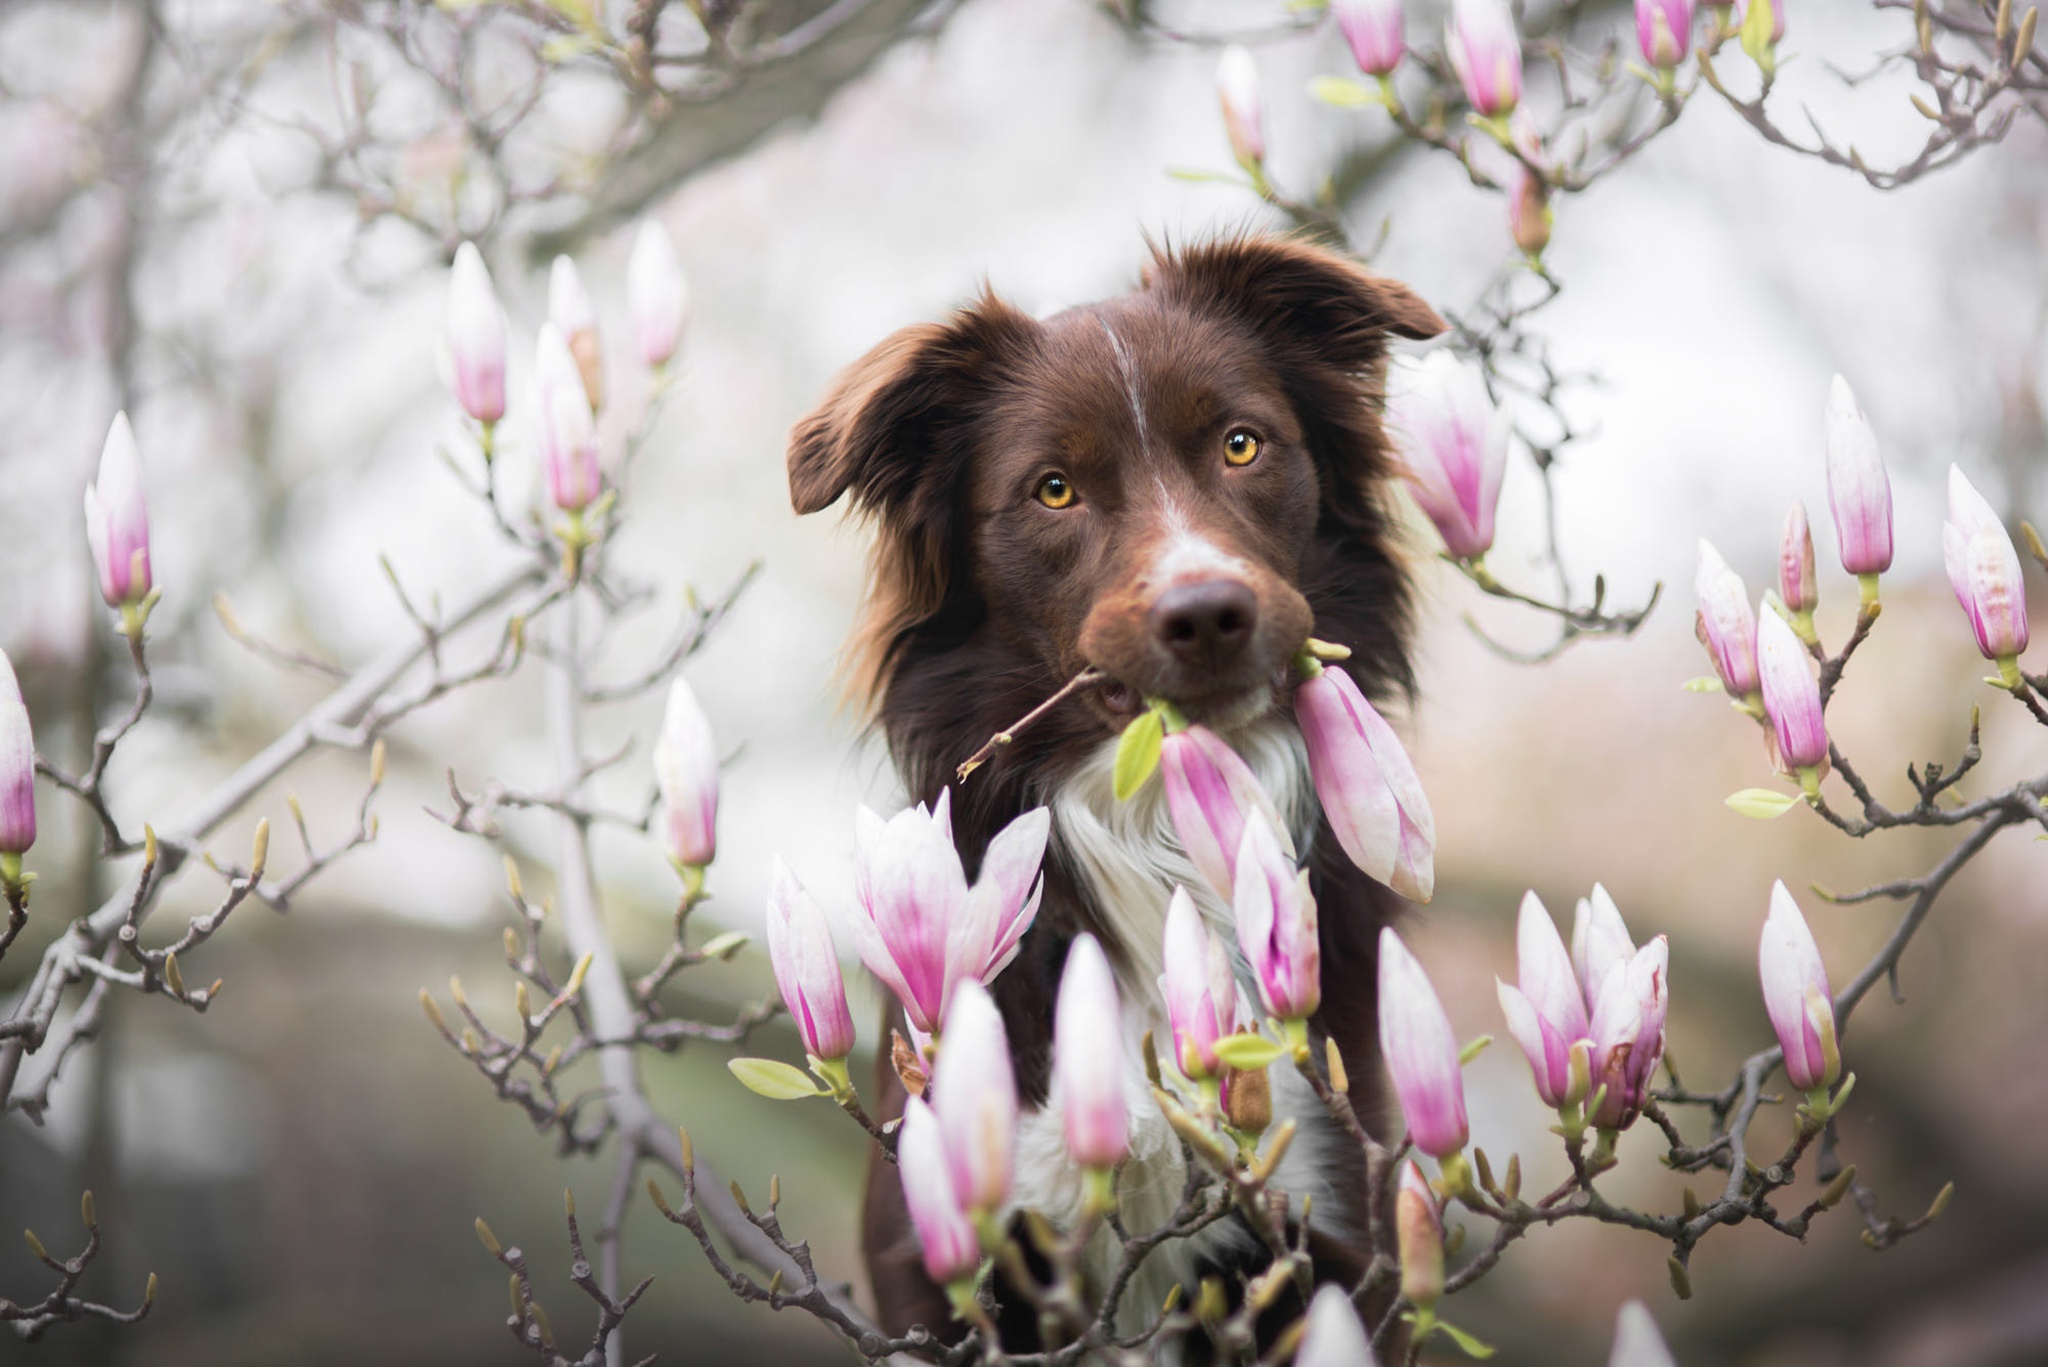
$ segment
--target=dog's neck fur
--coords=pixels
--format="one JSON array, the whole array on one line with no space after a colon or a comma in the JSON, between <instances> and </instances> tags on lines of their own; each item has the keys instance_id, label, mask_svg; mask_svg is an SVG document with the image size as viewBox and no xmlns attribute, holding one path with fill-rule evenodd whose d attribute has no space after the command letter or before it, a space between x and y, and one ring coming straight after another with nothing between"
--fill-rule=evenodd
<instances>
[{"instance_id":1,"label":"dog's neck fur","mask_svg":"<svg viewBox=\"0 0 2048 1367\"><path fill-rule=\"evenodd\" d=\"M1124 1010L1124 1091L1131 1124L1131 1153L1119 1177L1120 1206L1126 1228L1144 1232L1171 1220L1187 1178L1179 1142L1151 1096L1142 1061L1142 1039L1149 1031L1163 1060L1172 1058L1171 1027L1159 983L1166 906L1176 885L1187 889L1206 920L1229 947L1236 975L1254 1002L1258 991L1236 943L1232 912L1194 869L1172 827L1160 783L1149 783L1129 801L1116 800L1111 786L1116 744L1111 740L1050 793L1055 853L1091 905L1117 971ZM1298 1133L1273 1182L1297 1199L1313 1195L1316 1225L1344 1237L1356 1238L1355 1213L1346 1210L1326 1172L1347 1146L1314 1094L1289 1068L1273 1069L1274 1124L1294 1118ZM1081 1223L1084 1198L1083 1174L1066 1154L1056 1082L1042 1107L1029 1113L1020 1127L1015 1200L1066 1229ZM1301 735L1286 719L1270 715L1229 736L1272 798L1304 856L1316 831L1317 815ZM1251 1236L1235 1222L1225 1222L1190 1240L1170 1241L1146 1260L1122 1305L1134 1332L1177 1281L1191 1295L1202 1263ZM1085 1273L1099 1290L1113 1273L1122 1249L1104 1230L1088 1248Z\"/></svg>"}]
</instances>

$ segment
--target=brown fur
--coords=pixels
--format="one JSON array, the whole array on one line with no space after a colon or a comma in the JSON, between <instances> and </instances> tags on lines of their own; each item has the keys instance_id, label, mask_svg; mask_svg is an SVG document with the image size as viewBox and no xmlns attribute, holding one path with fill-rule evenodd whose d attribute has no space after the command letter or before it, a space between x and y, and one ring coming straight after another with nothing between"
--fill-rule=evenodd
<instances>
[{"instance_id":1,"label":"brown fur","mask_svg":"<svg viewBox=\"0 0 2048 1367\"><path fill-rule=\"evenodd\" d=\"M912 796L932 800L979 744L1090 664L1110 672L1117 684L1060 707L953 792L955 836L971 875L989 838L1018 813L1039 803L1123 725L1144 694L1169 696L1197 719L1238 720L1287 703L1280 680L1307 632L1353 647L1349 669L1370 694L1406 690L1409 593L1385 499L1393 462L1381 421L1387 338L1436 335L1443 322L1408 289L1321 248L1269 237L1236 237L1177 251L1156 250L1136 292L1039 321L986 294L944 323L905 328L854 364L791 436L791 495L798 512L816 512L843 496L877 531L868 595L851 643L855 687L873 709ZM1313 1026L1337 1040L1361 1081L1354 1105L1374 1122L1376 935L1400 900L1352 868L1325 831L1310 862L1321 914L1324 1005ZM1050 1073L1052 997L1071 937L1108 928L1058 854L1056 831L1043 907L1014 964L995 981L1026 1104L1043 1102ZM944 1301L924 1278L891 1169L872 1169L863 1233L883 1320L893 1330L944 1319ZM1206 635L1174 635L1174 603L1228 590L1231 616L1197 615ZM1162 549L1192 535L1229 562L1160 572ZM1054 510L1033 499L1040 480L1056 471L1079 492L1075 506ZM1223 441L1237 430L1256 434L1259 458L1242 468L1224 462ZM884 1113L899 1111L903 1094L883 1061Z\"/></svg>"}]
</instances>

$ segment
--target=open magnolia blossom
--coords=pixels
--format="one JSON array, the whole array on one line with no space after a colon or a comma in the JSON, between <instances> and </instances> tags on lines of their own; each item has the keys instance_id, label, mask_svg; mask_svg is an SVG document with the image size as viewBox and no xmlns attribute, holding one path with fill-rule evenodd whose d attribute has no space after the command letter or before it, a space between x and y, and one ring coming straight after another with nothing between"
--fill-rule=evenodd
<instances>
[{"instance_id":1,"label":"open magnolia blossom","mask_svg":"<svg viewBox=\"0 0 2048 1367\"><path fill-rule=\"evenodd\" d=\"M1533 891L1525 893L1519 911L1517 932L1519 987L1496 981L1499 1001L1510 1032L1528 1058L1539 1096L1552 1108L1576 1106L1586 1098L1590 1073L1590 1035L1588 1007L1570 957L1551 917Z\"/></svg>"},{"instance_id":2,"label":"open magnolia blossom","mask_svg":"<svg viewBox=\"0 0 2048 1367\"><path fill-rule=\"evenodd\" d=\"M1190 862L1222 899L1234 896L1238 851L1243 841L1246 811L1261 809L1277 832L1283 829L1278 811L1248 765L1227 742L1206 727L1196 724L1165 735L1161 742L1159 768L1171 820Z\"/></svg>"},{"instance_id":3,"label":"open magnolia blossom","mask_svg":"<svg viewBox=\"0 0 2048 1367\"><path fill-rule=\"evenodd\" d=\"M1312 779L1327 819L1343 850L1363 872L1415 901L1427 902L1434 893L1435 820L1417 773L1397 735L1343 667L1307 662L1314 670L1295 690L1295 712L1304 737Z\"/></svg>"},{"instance_id":4,"label":"open magnolia blossom","mask_svg":"<svg viewBox=\"0 0 2048 1367\"><path fill-rule=\"evenodd\" d=\"M1313 1014L1321 1001L1320 962L1317 909L1307 870L1298 868L1262 812L1254 811L1248 820L1238 862L1234 907L1239 941L1267 1009L1281 1020L1298 1021Z\"/></svg>"},{"instance_id":5,"label":"open magnolia blossom","mask_svg":"<svg viewBox=\"0 0 2048 1367\"><path fill-rule=\"evenodd\" d=\"M1012 958L1040 903L1039 873L1051 824L1044 807L1024 812L994 837L984 854L979 878L970 888L951 835L949 791L942 791L933 809L909 807L886 822L864 806L857 811L855 866L856 914L849 919L860 959L896 996L916 1029L935 1034L961 981L990 981Z\"/></svg>"},{"instance_id":6,"label":"open magnolia blossom","mask_svg":"<svg viewBox=\"0 0 2048 1367\"><path fill-rule=\"evenodd\" d=\"M1574 957L1589 1013L1588 1028L1591 1044L1588 1124L1615 1132L1631 1127L1646 1102L1655 1071L1663 1056L1668 1005L1668 941L1660 934L1636 949L1613 899L1597 884L1590 899L1580 901L1574 933Z\"/></svg>"}]
</instances>

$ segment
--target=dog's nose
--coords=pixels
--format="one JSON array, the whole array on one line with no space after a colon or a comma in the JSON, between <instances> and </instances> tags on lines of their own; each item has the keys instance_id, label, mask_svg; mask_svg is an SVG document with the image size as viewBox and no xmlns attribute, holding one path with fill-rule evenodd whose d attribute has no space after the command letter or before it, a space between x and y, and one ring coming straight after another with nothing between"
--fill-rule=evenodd
<instances>
[{"instance_id":1,"label":"dog's nose","mask_svg":"<svg viewBox=\"0 0 2048 1367\"><path fill-rule=\"evenodd\" d=\"M1257 599L1248 585L1230 578L1173 586L1160 595L1147 616L1155 638L1181 663L1217 667L1231 662L1250 642L1256 621Z\"/></svg>"}]
</instances>

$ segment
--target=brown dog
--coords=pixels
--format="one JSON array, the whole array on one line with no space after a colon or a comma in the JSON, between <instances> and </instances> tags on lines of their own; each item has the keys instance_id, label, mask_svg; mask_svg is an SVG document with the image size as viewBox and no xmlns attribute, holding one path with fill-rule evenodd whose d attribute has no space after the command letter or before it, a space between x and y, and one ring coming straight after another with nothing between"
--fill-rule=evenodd
<instances>
[{"instance_id":1,"label":"brown dog","mask_svg":"<svg viewBox=\"0 0 2048 1367\"><path fill-rule=\"evenodd\" d=\"M1110 759L1119 730L1147 696L1163 696L1228 737L1263 778L1309 863L1320 910L1323 1002L1312 1028L1335 1039L1361 1080L1353 1104L1374 1124L1376 936L1400 900L1353 868L1320 823L1284 687L1290 660L1309 633L1352 647L1349 669L1369 694L1406 688L1409 593L1384 501L1393 466L1381 418L1388 337L1430 338L1445 326L1410 290L1318 247L1272 238L1244 237L1155 254L1136 292L1036 321L988 295L947 321L903 329L852 366L792 436L789 479L797 512L818 512L845 494L877 532L869 594L852 644L854 671L913 797L932 801L965 757L1088 665L1115 682L1064 704L953 791L953 830L971 876L989 838L1020 811L1043 803L1054 816L1043 907L1016 960L991 986L1005 1018L1027 1116L1018 1138L1017 1200L1062 1221L1079 1210L1079 1174L1066 1162L1048 1103L1053 998L1071 937L1092 931L1116 963L1132 1035L1169 1036L1156 984L1164 912L1174 883L1185 884L1229 943L1231 918L1186 862L1154 783L1127 804L1110 796ZM1275 1069L1274 1110L1302 1125L1277 1184L1314 1195L1312 1245L1335 1272L1362 1265L1364 1217L1359 1156L1297 1080ZM882 1321L893 1330L947 1324L947 1302L924 1275L893 1167L877 1159L871 1170L863 1236ZM1133 1155L1119 1183L1128 1228L1152 1228L1168 1216L1182 1184L1179 1147L1133 1078ZM1234 1221L1155 1252L1126 1302L1139 1323L1173 1283L1262 1264L1249 1232ZM877 1074L886 1115L899 1113L904 1091L885 1059ZM1028 1343L1022 1319L1004 1332Z\"/></svg>"}]
</instances>

